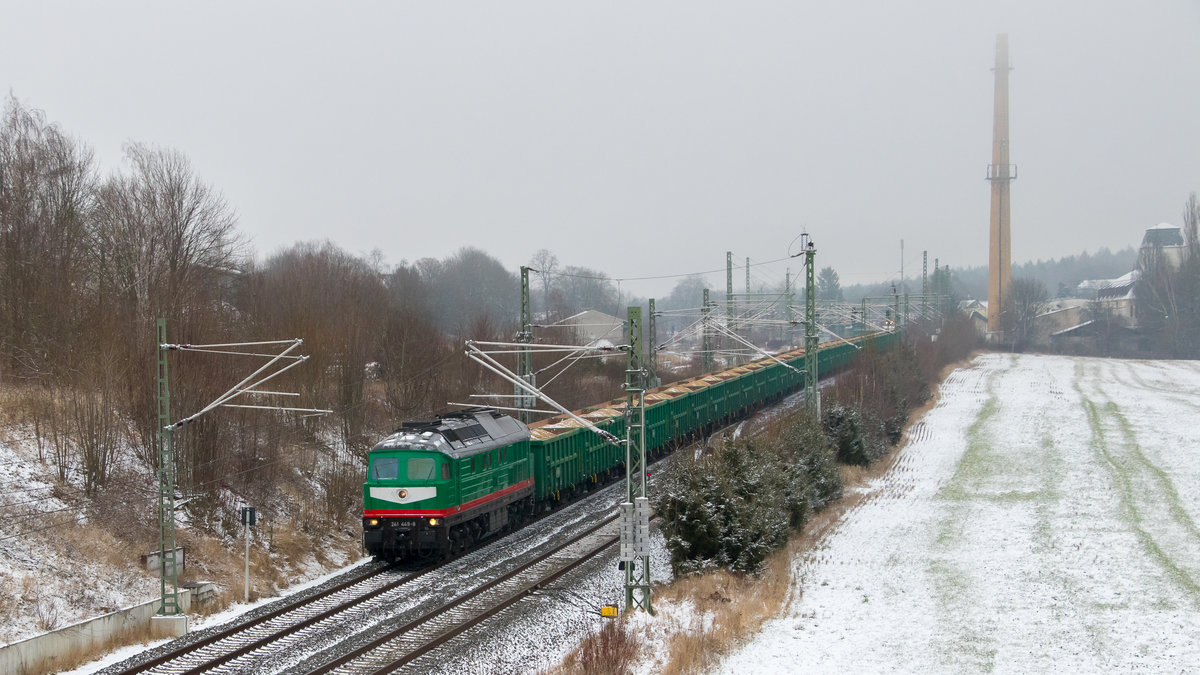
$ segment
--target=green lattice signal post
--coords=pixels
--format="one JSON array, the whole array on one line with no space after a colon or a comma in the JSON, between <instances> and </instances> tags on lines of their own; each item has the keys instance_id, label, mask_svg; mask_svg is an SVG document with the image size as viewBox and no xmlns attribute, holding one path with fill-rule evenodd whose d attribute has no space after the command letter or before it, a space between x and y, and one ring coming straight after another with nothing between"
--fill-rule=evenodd
<instances>
[{"instance_id":1,"label":"green lattice signal post","mask_svg":"<svg viewBox=\"0 0 1200 675\"><path fill-rule=\"evenodd\" d=\"M621 563L625 572L626 608L652 612L649 561L649 504L646 492L645 415L644 399L647 373L643 366L642 353L643 330L641 307L628 307L627 314L629 348L625 387L627 395L626 406L626 501L620 505L621 527Z\"/></svg>"},{"instance_id":2,"label":"green lattice signal post","mask_svg":"<svg viewBox=\"0 0 1200 675\"><path fill-rule=\"evenodd\" d=\"M710 292L707 287L703 291L702 322L702 370L706 373L711 372L714 366L713 345L711 321L711 317L712 305L710 299Z\"/></svg>"},{"instance_id":3,"label":"green lattice signal post","mask_svg":"<svg viewBox=\"0 0 1200 675\"><path fill-rule=\"evenodd\" d=\"M794 348L794 323L792 307L794 303L794 296L792 288L790 269L786 271L785 280L786 332L786 343L789 349Z\"/></svg>"},{"instance_id":4,"label":"green lattice signal post","mask_svg":"<svg viewBox=\"0 0 1200 675\"><path fill-rule=\"evenodd\" d=\"M176 561L176 546L174 517L175 503L175 467L170 416L170 400L167 355L166 324L164 317L157 320L156 343L158 355L157 400L158 414L157 418L156 441L158 453L160 548L160 603L158 615L173 616L180 613L178 598L178 573Z\"/></svg>"},{"instance_id":5,"label":"green lattice signal post","mask_svg":"<svg viewBox=\"0 0 1200 675\"><path fill-rule=\"evenodd\" d=\"M820 416L820 395L817 385L817 361L818 343L816 313L815 245L807 235L803 235L806 275L805 320L805 400L807 408L815 415Z\"/></svg>"},{"instance_id":6,"label":"green lattice signal post","mask_svg":"<svg viewBox=\"0 0 1200 675\"><path fill-rule=\"evenodd\" d=\"M657 340L656 313L656 306L655 299L651 298L648 302L647 332L649 337L646 343L646 365L648 372L648 386L651 388L660 386L661 381L657 373L658 368L657 359L657 350L658 344Z\"/></svg>"},{"instance_id":7,"label":"green lattice signal post","mask_svg":"<svg viewBox=\"0 0 1200 675\"><path fill-rule=\"evenodd\" d=\"M523 266L519 269L521 273L521 327L516 337L516 342L527 345L533 342L531 302L530 301L529 267ZM533 420L532 408L535 400L521 387L514 384L514 393L516 397L516 405L520 410L519 417L521 421L527 424ZM517 374L521 380L530 384L535 384L532 369L532 361L531 352L528 347L522 347L518 353L518 361Z\"/></svg>"}]
</instances>

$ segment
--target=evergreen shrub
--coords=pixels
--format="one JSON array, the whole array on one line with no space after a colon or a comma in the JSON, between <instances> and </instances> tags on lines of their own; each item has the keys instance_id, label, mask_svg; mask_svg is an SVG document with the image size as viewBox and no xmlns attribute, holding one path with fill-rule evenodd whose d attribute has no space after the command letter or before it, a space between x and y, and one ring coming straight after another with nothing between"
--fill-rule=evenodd
<instances>
[{"instance_id":1,"label":"evergreen shrub","mask_svg":"<svg viewBox=\"0 0 1200 675\"><path fill-rule=\"evenodd\" d=\"M723 567L741 573L757 573L769 553L785 544L792 532L802 527L812 512L821 509L841 494L840 478L830 445L818 425L811 417L798 416L756 439L723 440L710 455L677 459L667 471L654 508L664 518L667 543L676 575Z\"/></svg>"}]
</instances>

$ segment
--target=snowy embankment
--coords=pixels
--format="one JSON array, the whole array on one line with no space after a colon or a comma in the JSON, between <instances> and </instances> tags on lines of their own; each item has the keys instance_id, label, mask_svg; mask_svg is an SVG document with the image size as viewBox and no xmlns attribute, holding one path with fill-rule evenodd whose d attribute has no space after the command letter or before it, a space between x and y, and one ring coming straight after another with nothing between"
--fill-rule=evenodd
<instances>
[{"instance_id":1,"label":"snowy embankment","mask_svg":"<svg viewBox=\"0 0 1200 675\"><path fill-rule=\"evenodd\" d=\"M1200 362L1132 361L1025 355L985 355L954 371L941 387L939 404L913 425L895 468L869 488L872 493L817 546L794 562L796 584L790 609L724 663L721 672L1020 672L1120 670L1186 671L1200 665L1200 424Z\"/></svg>"}]
</instances>

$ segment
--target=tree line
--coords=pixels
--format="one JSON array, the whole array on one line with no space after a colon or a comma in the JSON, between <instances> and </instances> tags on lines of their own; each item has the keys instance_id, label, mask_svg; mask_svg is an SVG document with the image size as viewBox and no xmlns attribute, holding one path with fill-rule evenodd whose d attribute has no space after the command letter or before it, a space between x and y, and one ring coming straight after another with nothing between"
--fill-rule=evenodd
<instances>
[{"instance_id":1,"label":"tree line","mask_svg":"<svg viewBox=\"0 0 1200 675\"><path fill-rule=\"evenodd\" d=\"M53 460L64 481L77 478L91 497L111 483L148 485L157 465L156 318L166 318L169 342L199 344L303 337L309 361L271 382L273 389L300 392L303 406L334 410L327 418L305 418L257 410L222 409L175 433L180 490L208 496L191 504L197 523L215 515L217 491L228 490L263 506L283 501L298 509L296 496L319 484L327 514L348 514L357 502L365 453L373 442L405 420L427 417L471 395L512 389L462 356L462 338L511 339L518 326L519 276L482 250L465 247L442 259L428 258L386 266L380 252L356 256L329 242L299 242L258 261L238 228L237 211L195 170L183 152L140 143L127 143L121 168L102 172L89 146L10 95L0 123L0 383L10 395L9 417L32 425L44 459ZM196 412L262 363L225 355L172 353L170 361L173 420ZM550 287L553 310L563 314L597 304L617 315L618 294L604 275L580 268L567 269L578 274ZM610 396L594 380L621 379L607 364L594 363L554 384L567 405L581 405Z\"/></svg>"}]
</instances>

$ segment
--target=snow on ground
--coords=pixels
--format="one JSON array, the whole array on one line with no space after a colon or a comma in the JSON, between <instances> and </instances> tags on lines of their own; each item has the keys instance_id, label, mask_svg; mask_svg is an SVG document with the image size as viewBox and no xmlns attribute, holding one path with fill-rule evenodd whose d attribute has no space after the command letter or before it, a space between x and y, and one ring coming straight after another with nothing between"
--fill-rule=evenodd
<instances>
[{"instance_id":1,"label":"snow on ground","mask_svg":"<svg viewBox=\"0 0 1200 675\"><path fill-rule=\"evenodd\" d=\"M52 449L39 452L35 430L30 424L0 426L0 645L136 603L157 593L158 579L131 569L110 566L107 556L96 551L81 550L100 538L65 544L61 540L65 525L88 524L83 508L82 476L71 467L65 468L66 482L57 480L58 469ZM90 580L86 591L79 588L78 579Z\"/></svg>"},{"instance_id":2,"label":"snow on ground","mask_svg":"<svg viewBox=\"0 0 1200 675\"><path fill-rule=\"evenodd\" d=\"M188 628L190 633L229 623L248 613L278 601L282 598L302 592L319 585L371 561L371 557L363 557L347 566L322 575L304 583L293 586L280 593L280 597L268 597L247 603L237 602L221 612L199 617L190 616ZM142 652L165 644L170 639L162 639L120 648L109 653L101 658L83 665L73 670L66 671L61 675L90 675L130 658Z\"/></svg>"},{"instance_id":3,"label":"snow on ground","mask_svg":"<svg viewBox=\"0 0 1200 675\"><path fill-rule=\"evenodd\" d=\"M939 404L915 424L894 468L872 487L872 492L818 546L794 562L797 584L790 609L723 664L720 673L1065 671L1134 670L1177 672L1200 668L1200 428L1200 363L988 354L953 372L942 386Z\"/></svg>"}]
</instances>

